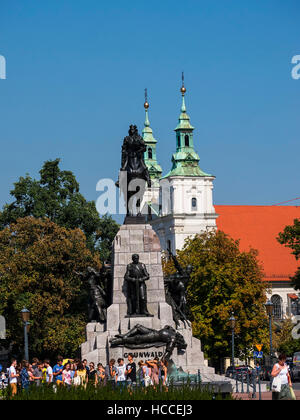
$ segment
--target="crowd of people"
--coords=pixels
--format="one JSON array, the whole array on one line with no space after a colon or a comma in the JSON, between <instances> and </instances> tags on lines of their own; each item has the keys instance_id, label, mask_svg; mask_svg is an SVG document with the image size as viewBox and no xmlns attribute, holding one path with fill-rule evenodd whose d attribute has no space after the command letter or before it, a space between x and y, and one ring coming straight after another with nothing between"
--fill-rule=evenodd
<instances>
[{"instance_id":1,"label":"crowd of people","mask_svg":"<svg viewBox=\"0 0 300 420\"><path fill-rule=\"evenodd\" d=\"M145 361L139 361L137 366L134 361L133 355L129 354L126 364L123 358L119 358L117 362L112 358L106 367L101 362L96 366L92 361L88 364L87 360L81 361L77 359L65 359L59 355L57 362L52 368L50 360L41 361L36 358L32 359L32 364L25 360L18 364L17 359L12 359L10 368L7 371L7 376L3 371L0 376L5 379L7 384L10 388L13 396L17 394L18 390L28 390L34 383L36 387L45 384L52 385L56 387L63 386L70 388L73 386L81 386L85 387L89 384L93 386L105 386L109 384L114 387L132 387L139 383L142 387L157 386L160 382L167 390L168 378L168 365L167 361L157 359Z\"/></svg>"}]
</instances>

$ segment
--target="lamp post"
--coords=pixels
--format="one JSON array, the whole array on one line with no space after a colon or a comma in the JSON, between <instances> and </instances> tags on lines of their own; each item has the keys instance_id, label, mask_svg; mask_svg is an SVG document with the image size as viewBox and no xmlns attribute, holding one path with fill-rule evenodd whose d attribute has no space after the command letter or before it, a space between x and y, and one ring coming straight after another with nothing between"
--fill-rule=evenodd
<instances>
[{"instance_id":1,"label":"lamp post","mask_svg":"<svg viewBox=\"0 0 300 420\"><path fill-rule=\"evenodd\" d=\"M270 363L272 366L273 362L273 352L272 333L272 321L273 311L274 305L271 300L268 300L268 301L265 305L267 313L269 317L269 325L270 343Z\"/></svg>"},{"instance_id":2,"label":"lamp post","mask_svg":"<svg viewBox=\"0 0 300 420\"><path fill-rule=\"evenodd\" d=\"M28 361L29 361L28 339L28 330L30 315L30 311L25 308L21 311L21 318L23 322L24 330L24 359Z\"/></svg>"},{"instance_id":3,"label":"lamp post","mask_svg":"<svg viewBox=\"0 0 300 420\"><path fill-rule=\"evenodd\" d=\"M235 328L236 320L234 316L234 315L233 311L229 320L231 324L232 334L232 363L233 369L235 366L235 347L234 349L235 342L234 344L235 336Z\"/></svg>"}]
</instances>

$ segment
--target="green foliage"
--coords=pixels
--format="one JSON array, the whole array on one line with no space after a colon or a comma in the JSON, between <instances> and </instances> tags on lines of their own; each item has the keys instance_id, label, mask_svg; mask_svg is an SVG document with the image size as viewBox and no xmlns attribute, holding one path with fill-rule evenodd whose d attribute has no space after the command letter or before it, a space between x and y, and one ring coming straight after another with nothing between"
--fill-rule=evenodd
<instances>
[{"instance_id":1,"label":"green foliage","mask_svg":"<svg viewBox=\"0 0 300 420\"><path fill-rule=\"evenodd\" d=\"M297 261L300 257L300 219L294 219L294 225L285 227L284 231L280 233L277 239L280 243L293 250L292 254L296 257ZM300 290L300 266L295 275L292 279L293 285L296 290Z\"/></svg>"},{"instance_id":2,"label":"green foliage","mask_svg":"<svg viewBox=\"0 0 300 420\"><path fill-rule=\"evenodd\" d=\"M40 180L34 180L28 175L22 177L14 184L14 188L10 193L16 199L13 203L5 205L1 214L0 212L0 229L8 226L19 218L30 216L37 218L47 218L58 225L71 229L80 228L85 234L89 248L93 251L96 246L107 255L108 242L112 241L116 223L109 217L101 219L98 214L94 202L88 202L79 191L79 185L74 175L71 171L62 171L59 167L60 159L45 162L40 172Z\"/></svg>"},{"instance_id":3,"label":"green foliage","mask_svg":"<svg viewBox=\"0 0 300 420\"><path fill-rule=\"evenodd\" d=\"M111 254L112 243L120 227L112 217L107 215L105 215L100 219L98 231L99 242L96 248L100 251L101 261L105 262L110 260Z\"/></svg>"},{"instance_id":4,"label":"green foliage","mask_svg":"<svg viewBox=\"0 0 300 420\"><path fill-rule=\"evenodd\" d=\"M0 232L0 314L5 316L7 325L7 342L13 344L13 348L16 354L23 348L23 331L20 319L20 311L25 306L31 311L31 323L29 335L30 351L31 356L50 356L60 354L71 356L77 351L78 347L84 340L84 329L86 324L87 286L75 272L84 271L88 265L100 269L100 262L97 255L92 255L86 245L86 238L80 229L68 229L61 227L47 219L36 219L32 217L26 217L17 221Z\"/></svg>"},{"instance_id":5,"label":"green foliage","mask_svg":"<svg viewBox=\"0 0 300 420\"><path fill-rule=\"evenodd\" d=\"M222 231L204 233L187 240L184 249L178 252L178 258L184 266L191 264L194 268L188 290L188 302L192 316L194 335L201 339L203 348L208 357L214 360L231 355L231 329L229 321L232 312L234 312L236 323L235 333L236 337L236 356L248 356L256 343L261 343L268 347L268 330L264 305L266 301L266 285L262 282L263 277L262 270L257 261L257 252L253 250L246 252L239 252L239 242L232 239ZM166 274L173 270L172 265L169 261L164 268Z\"/></svg>"},{"instance_id":6,"label":"green foliage","mask_svg":"<svg viewBox=\"0 0 300 420\"><path fill-rule=\"evenodd\" d=\"M274 348L276 349L278 353L283 353L290 357L292 357L294 353L300 351L300 339L296 340L292 338L292 331L295 326L292 322L290 318L286 318L288 319L283 320L281 324L280 329L274 332L273 339Z\"/></svg>"},{"instance_id":7,"label":"green foliage","mask_svg":"<svg viewBox=\"0 0 300 420\"><path fill-rule=\"evenodd\" d=\"M187 384L180 387L170 386L167 393L166 390L152 387L146 388L139 387L132 391L128 389L122 390L118 388L114 389L109 386L103 387L97 387L89 386L85 389L81 387L73 387L69 389L60 386L55 393L53 386L32 387L28 392L23 391L12 399L9 390L6 392L5 399L22 400L62 400L66 401L75 400L87 400L91 401L95 400L104 401L136 401L140 400L161 401L181 401L204 400L218 400L223 399L221 395L215 395L204 387L199 386L192 388ZM228 400L232 399L229 394L226 399Z\"/></svg>"}]
</instances>

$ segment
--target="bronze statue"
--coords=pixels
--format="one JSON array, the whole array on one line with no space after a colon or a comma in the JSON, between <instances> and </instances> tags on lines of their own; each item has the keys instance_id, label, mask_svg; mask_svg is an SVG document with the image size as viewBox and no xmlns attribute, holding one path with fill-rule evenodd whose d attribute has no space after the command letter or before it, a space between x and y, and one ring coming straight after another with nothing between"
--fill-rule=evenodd
<instances>
[{"instance_id":1,"label":"bronze statue","mask_svg":"<svg viewBox=\"0 0 300 420\"><path fill-rule=\"evenodd\" d=\"M186 296L187 286L190 280L190 276L193 270L193 266L189 265L184 269L180 264L175 256L171 253L168 253L173 260L176 269L176 273L166 278L165 279L165 283L166 299L167 303L171 305L173 312L173 318L175 323L178 328L179 324L179 321L181 321L190 325L189 319L190 315L187 305Z\"/></svg>"},{"instance_id":2,"label":"bronze statue","mask_svg":"<svg viewBox=\"0 0 300 420\"><path fill-rule=\"evenodd\" d=\"M153 347L161 347L166 346L166 350L163 359L168 360L170 359L175 348L176 348L180 351L185 350L187 346L183 336L172 327L170 326L166 326L162 329L158 331L153 329L148 328L138 324L128 332L125 334L120 334L110 339L111 346L114 347L124 346L131 349L141 349Z\"/></svg>"},{"instance_id":3,"label":"bronze statue","mask_svg":"<svg viewBox=\"0 0 300 420\"><path fill-rule=\"evenodd\" d=\"M75 273L89 283L88 309L88 316L89 322L99 322L103 323L106 321L107 309L108 305L107 300L107 286L102 282L101 272L96 271L93 267L88 267L85 273Z\"/></svg>"},{"instance_id":4,"label":"bronze statue","mask_svg":"<svg viewBox=\"0 0 300 420\"><path fill-rule=\"evenodd\" d=\"M140 197L142 197L146 187L146 183L150 188L151 182L149 172L144 160L144 154L146 150L146 146L144 140L139 134L136 126L131 124L129 131L129 136L125 137L123 142L120 174L118 182L116 184L121 190L124 196L127 197L126 207L127 211L127 216L140 216L140 210L141 201L139 198L135 204L131 199L138 191ZM140 181L138 187L132 183L133 180ZM123 174L127 173L127 179L124 179ZM129 187L130 182L132 188Z\"/></svg>"},{"instance_id":5,"label":"bronze statue","mask_svg":"<svg viewBox=\"0 0 300 420\"><path fill-rule=\"evenodd\" d=\"M125 283L127 287L127 316L152 316L147 309L147 291L146 282L150 277L147 271L145 264L139 262L139 255L135 253L132 257L132 263L128 264L127 267L126 273L124 277Z\"/></svg>"}]
</instances>

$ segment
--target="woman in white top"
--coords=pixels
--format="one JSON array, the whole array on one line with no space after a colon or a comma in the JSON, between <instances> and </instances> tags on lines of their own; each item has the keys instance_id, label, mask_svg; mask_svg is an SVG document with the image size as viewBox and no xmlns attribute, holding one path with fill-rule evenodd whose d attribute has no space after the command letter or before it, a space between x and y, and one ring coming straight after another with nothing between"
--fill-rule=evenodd
<instances>
[{"instance_id":1,"label":"woman in white top","mask_svg":"<svg viewBox=\"0 0 300 420\"><path fill-rule=\"evenodd\" d=\"M279 362L274 365L271 375L274 378L278 377L279 379L280 377L281 388L280 392L273 392L272 397L273 400L291 400L292 398L290 388L292 388L292 384L288 366L286 363L286 359L287 359L286 355L282 354L279 357Z\"/></svg>"},{"instance_id":2,"label":"woman in white top","mask_svg":"<svg viewBox=\"0 0 300 420\"><path fill-rule=\"evenodd\" d=\"M64 385L68 388L71 388L72 383L72 379L71 364L69 363L67 363L64 368L62 376L63 381Z\"/></svg>"}]
</instances>

